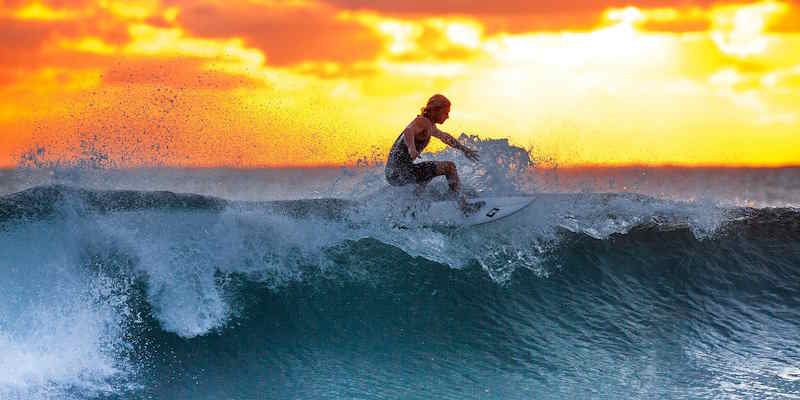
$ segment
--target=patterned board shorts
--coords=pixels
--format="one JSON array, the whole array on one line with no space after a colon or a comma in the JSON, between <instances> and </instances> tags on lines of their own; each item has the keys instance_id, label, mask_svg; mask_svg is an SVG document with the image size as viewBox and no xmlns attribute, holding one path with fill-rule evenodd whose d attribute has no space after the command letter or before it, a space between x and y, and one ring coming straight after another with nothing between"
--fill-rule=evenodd
<instances>
[{"instance_id":1,"label":"patterned board shorts","mask_svg":"<svg viewBox=\"0 0 800 400\"><path fill-rule=\"evenodd\" d=\"M396 165L391 168L387 165L386 172L386 178L389 184L393 186L400 186L412 183L421 184L426 184L436 176L436 163L431 161Z\"/></svg>"}]
</instances>

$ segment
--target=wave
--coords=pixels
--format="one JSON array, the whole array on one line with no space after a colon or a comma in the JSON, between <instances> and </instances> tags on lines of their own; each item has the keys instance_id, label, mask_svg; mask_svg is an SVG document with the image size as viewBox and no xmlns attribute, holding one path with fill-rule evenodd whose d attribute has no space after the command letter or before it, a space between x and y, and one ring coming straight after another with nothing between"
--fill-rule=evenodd
<instances>
[{"instance_id":1,"label":"wave","mask_svg":"<svg viewBox=\"0 0 800 400\"><path fill-rule=\"evenodd\" d=\"M335 219L345 217L348 212L360 208L375 208L385 212L388 201L395 199L415 201L404 188L387 190L376 196L355 200L336 198L319 198L252 202L227 200L213 196L165 191L110 190L98 190L54 184L35 187L0 197L0 222L22 219L39 219L67 213L78 214L149 210L223 211L232 208L255 210L259 208L298 218L313 216ZM793 207L769 207L765 208L737 207L722 208L707 204L662 200L634 193L604 193L558 194L537 194L555 207L559 201L576 210L559 215L568 221L591 205L597 211L603 212L638 203L643 209L649 206L652 212L648 221L639 218L626 226L641 229L653 228L666 229L682 217L687 221L691 218L692 210L702 210L716 217L723 212L728 223L739 223L747 225L770 223L796 225L800 210ZM427 193L427 200L440 201L448 198L446 193ZM611 219L616 218L612 212L606 214ZM682 216L675 212L690 211ZM568 229L569 222L563 225Z\"/></svg>"},{"instance_id":2,"label":"wave","mask_svg":"<svg viewBox=\"0 0 800 400\"><path fill-rule=\"evenodd\" d=\"M0 248L3 279L0 288L0 371L0 394L3 398L153 396L168 392L183 397L223 395L230 382L215 390L209 374L235 370L258 375L263 381L287 383L264 389L272 397L284 397L304 379L326 376L330 392L312 384L304 386L303 397L364 396L359 390L378 387L386 397L404 397L403 385L424 388L427 382L397 381L418 367L453 385L432 385L434 398L476 397L456 388L486 386L496 397L517 398L528 392L508 388L549 388L550 397L590 395L587 388L603 378L634 379L658 397L680 397L675 384L704 375L708 384L692 388L699 397L724 393L723 383L754 372L742 370L744 364L762 363L754 379L779 385L776 393L787 393L798 355L792 333L796 332L800 297L800 211L790 208L721 208L706 204L666 201L633 194L541 194L518 217L471 229L426 228L425 208L414 202L411 208L396 207L408 192L377 192L358 200L328 199L258 202L231 201L202 195L138 191L103 191L51 184L0 197ZM562 386L554 369L584 384ZM358 386L345 377L362 376L364 370L376 372ZM308 359L332 363L320 371L309 370ZM254 395L252 381L240 387L240 397ZM459 355L469 354L466 371L458 369ZM637 397L633 387L624 386L620 396ZM469 370L496 373L466 379ZM437 362L419 364L418 357L440 357ZM398 218L411 229L393 229ZM391 352L380 350L390 340ZM689 366L686 372L664 373Z\"/></svg>"}]
</instances>

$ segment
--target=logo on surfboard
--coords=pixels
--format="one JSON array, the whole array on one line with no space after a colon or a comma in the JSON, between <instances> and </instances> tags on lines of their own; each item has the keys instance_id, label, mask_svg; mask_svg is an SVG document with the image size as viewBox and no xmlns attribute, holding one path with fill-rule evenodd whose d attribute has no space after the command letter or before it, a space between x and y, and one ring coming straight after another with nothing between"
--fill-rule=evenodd
<instances>
[{"instance_id":1,"label":"logo on surfboard","mask_svg":"<svg viewBox=\"0 0 800 400\"><path fill-rule=\"evenodd\" d=\"M488 217L494 217L495 214L500 211L500 208L494 207L496 208L492 208L486 215Z\"/></svg>"}]
</instances>

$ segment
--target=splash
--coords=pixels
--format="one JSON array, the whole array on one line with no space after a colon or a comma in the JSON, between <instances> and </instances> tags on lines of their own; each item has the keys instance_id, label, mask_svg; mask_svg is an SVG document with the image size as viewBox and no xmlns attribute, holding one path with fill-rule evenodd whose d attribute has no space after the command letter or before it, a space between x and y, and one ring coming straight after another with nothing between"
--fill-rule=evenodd
<instances>
[{"instance_id":1,"label":"splash","mask_svg":"<svg viewBox=\"0 0 800 400\"><path fill-rule=\"evenodd\" d=\"M54 224L43 221L9 227L3 230L0 250L4 254L2 265L4 275L0 299L0 366L0 398L69 398L114 393L129 387L136 368L127 361L128 344L125 340L125 327L130 321L131 311L127 302L131 279L109 275L103 264L95 264L99 259L86 256L88 249L110 250L108 244L99 240L86 221L73 220L64 224Z\"/></svg>"},{"instance_id":2,"label":"splash","mask_svg":"<svg viewBox=\"0 0 800 400\"><path fill-rule=\"evenodd\" d=\"M530 155L530 150L510 144L508 139L491 139L462 133L457 140L462 144L478 151L481 158L479 162L475 163L466 158L460 151L448 147L439 151L422 153L417 161L451 161L455 163L466 194L473 197L484 195L492 195L496 196L530 194L535 191L533 176L534 162ZM366 199L388 190L384 175L384 153L374 147L370 154L357 157L355 165L351 167L342 167L340 174L325 194L332 197L341 197L357 199ZM430 197L439 198L445 197L448 189L443 177L435 178L426 188Z\"/></svg>"}]
</instances>

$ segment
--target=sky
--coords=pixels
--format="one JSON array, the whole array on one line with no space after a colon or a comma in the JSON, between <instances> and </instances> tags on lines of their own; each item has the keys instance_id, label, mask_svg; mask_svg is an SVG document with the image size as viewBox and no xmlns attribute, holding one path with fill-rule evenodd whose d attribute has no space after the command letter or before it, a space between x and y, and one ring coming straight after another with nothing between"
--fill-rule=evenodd
<instances>
[{"instance_id":1,"label":"sky","mask_svg":"<svg viewBox=\"0 0 800 400\"><path fill-rule=\"evenodd\" d=\"M444 93L453 103L449 120L439 128L456 136L464 133L486 139L505 138L543 160L563 166L608 165L765 166L800 165L800 1L722 2L703 0L655 0L477 1L255 0L42 1L0 0L0 167L67 162L116 167L157 166L316 166L382 160L398 135L433 93Z\"/></svg>"}]
</instances>

